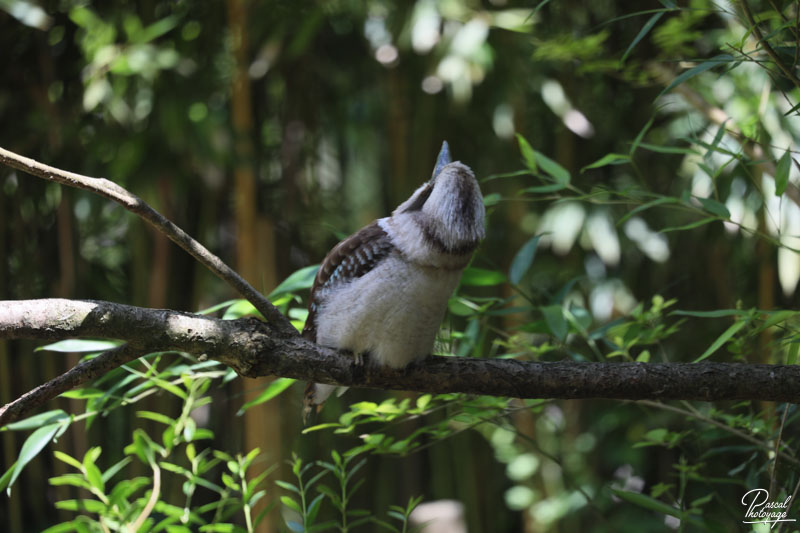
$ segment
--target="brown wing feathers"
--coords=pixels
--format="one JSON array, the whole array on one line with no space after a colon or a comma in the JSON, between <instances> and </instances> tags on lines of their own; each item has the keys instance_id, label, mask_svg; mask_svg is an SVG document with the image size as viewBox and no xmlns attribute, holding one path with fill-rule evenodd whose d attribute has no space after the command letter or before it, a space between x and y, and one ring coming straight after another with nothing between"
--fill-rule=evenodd
<instances>
[{"instance_id":1,"label":"brown wing feathers","mask_svg":"<svg viewBox=\"0 0 800 533\"><path fill-rule=\"evenodd\" d=\"M379 262L388 255L394 248L387 234L377 223L373 222L341 242L334 247L324 259L316 276L311 291L309 302L309 312L303 332L303 336L312 341L316 341L316 314L317 308L327 289L362 276L371 270Z\"/></svg>"}]
</instances>

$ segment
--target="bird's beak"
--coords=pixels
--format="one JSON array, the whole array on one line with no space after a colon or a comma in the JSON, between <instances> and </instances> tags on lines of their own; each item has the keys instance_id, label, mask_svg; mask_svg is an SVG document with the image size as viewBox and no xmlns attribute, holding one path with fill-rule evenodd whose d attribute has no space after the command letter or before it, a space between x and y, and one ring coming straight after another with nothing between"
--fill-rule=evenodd
<instances>
[{"instance_id":1,"label":"bird's beak","mask_svg":"<svg viewBox=\"0 0 800 533\"><path fill-rule=\"evenodd\" d=\"M435 179L444 167L452 162L452 160L449 148L447 141L443 141L442 147L437 158L436 164L433 171L431 180Z\"/></svg>"}]
</instances>

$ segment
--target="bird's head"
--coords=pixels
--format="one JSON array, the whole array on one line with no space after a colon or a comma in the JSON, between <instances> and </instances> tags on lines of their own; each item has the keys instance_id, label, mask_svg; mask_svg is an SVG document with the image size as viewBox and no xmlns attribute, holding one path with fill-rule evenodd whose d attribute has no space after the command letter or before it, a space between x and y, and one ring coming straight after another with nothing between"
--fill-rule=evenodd
<instances>
[{"instance_id":1,"label":"bird's head","mask_svg":"<svg viewBox=\"0 0 800 533\"><path fill-rule=\"evenodd\" d=\"M439 154L430 180L418 188L412 196L395 210L393 215L408 213L413 215L415 220L425 233L425 237L444 252L456 254L471 253L483 238L485 233L484 226L485 210L479 185L471 169L460 162L452 160L447 142L445 141Z\"/></svg>"}]
</instances>

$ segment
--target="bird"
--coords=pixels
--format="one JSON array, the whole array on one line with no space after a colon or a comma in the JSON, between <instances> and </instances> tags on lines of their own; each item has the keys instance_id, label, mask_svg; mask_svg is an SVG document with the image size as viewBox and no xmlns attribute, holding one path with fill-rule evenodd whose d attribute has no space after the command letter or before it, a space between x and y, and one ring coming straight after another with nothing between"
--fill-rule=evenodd
<instances>
[{"instance_id":1,"label":"bird","mask_svg":"<svg viewBox=\"0 0 800 533\"><path fill-rule=\"evenodd\" d=\"M365 354L369 364L400 369L431 354L436 336L447 309L448 303L475 251L485 236L485 209L479 185L472 170L460 161L452 161L448 143L444 141L430 178L392 212L391 216L376 220L337 244L325 257L315 277L310 293L307 319L302 334L307 339L320 345L352 353L356 364L363 364ZM316 406L317 412L336 386L308 382L304 402L304 419Z\"/></svg>"}]
</instances>

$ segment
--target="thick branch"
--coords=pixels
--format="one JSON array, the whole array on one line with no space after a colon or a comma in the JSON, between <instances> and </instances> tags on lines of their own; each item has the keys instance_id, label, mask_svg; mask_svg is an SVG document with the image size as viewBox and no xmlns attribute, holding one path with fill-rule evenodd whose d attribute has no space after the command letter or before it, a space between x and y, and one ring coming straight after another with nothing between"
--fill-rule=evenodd
<instances>
[{"instance_id":1,"label":"thick branch","mask_svg":"<svg viewBox=\"0 0 800 533\"><path fill-rule=\"evenodd\" d=\"M94 178L58 169L14 153L0 147L0 162L17 169L47 180L93 192L118 203L128 210L145 220L187 252L221 279L230 285L257 309L284 335L296 335L297 333L288 320L258 291L219 258L177 226L163 216L138 197L115 183L103 178Z\"/></svg>"},{"instance_id":2,"label":"thick branch","mask_svg":"<svg viewBox=\"0 0 800 533\"><path fill-rule=\"evenodd\" d=\"M711 363L626 363L526 362L509 359L480 359L453 357L430 357L401 370L356 366L351 358L312 343L298 336L286 337L277 335L271 326L255 319L243 319L231 321L165 310L154 310L103 302L63 300L0 301L0 339L28 338L53 340L75 337L120 338L132 344L145 343L149 351L177 350L210 357L232 367L241 375L251 377L270 375L355 387L405 390L434 393L455 392L524 398L580 399L584 398L686 400L714 401L743 399L800 403L800 366ZM13 421L32 408L24 404L12 415L0 408L0 425Z\"/></svg>"}]
</instances>

